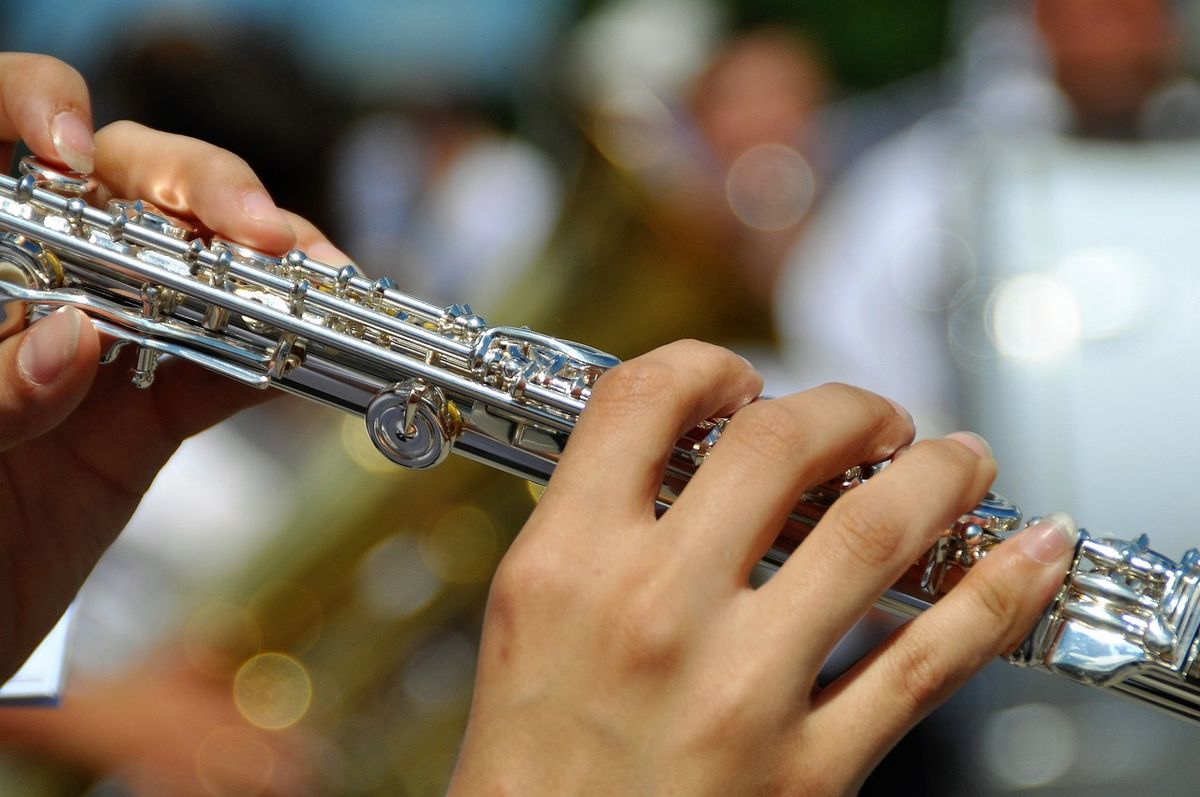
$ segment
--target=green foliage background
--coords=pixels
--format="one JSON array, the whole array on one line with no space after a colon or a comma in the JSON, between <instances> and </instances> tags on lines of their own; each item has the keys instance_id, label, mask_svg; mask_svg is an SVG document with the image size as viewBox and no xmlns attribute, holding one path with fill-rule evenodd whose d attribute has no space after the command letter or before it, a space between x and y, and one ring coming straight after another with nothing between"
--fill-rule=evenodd
<instances>
[{"instance_id":1,"label":"green foliage background","mask_svg":"<svg viewBox=\"0 0 1200 797\"><path fill-rule=\"evenodd\" d=\"M825 48L833 63L838 81L846 89L862 89L880 85L934 66L946 55L948 0L737 0L730 5L733 17L740 27L774 23L794 25L811 33Z\"/></svg>"}]
</instances>

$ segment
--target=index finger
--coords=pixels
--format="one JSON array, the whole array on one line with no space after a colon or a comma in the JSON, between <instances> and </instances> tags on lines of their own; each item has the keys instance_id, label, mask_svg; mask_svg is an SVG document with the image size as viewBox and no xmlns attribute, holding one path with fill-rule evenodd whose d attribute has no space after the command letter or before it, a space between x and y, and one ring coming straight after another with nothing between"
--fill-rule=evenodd
<instances>
[{"instance_id":1,"label":"index finger","mask_svg":"<svg viewBox=\"0 0 1200 797\"><path fill-rule=\"evenodd\" d=\"M690 339L669 344L618 366L600 377L573 433L542 502L555 499L561 492L583 505L621 511L625 518L638 517L652 511L653 501L661 488L666 461L674 444L683 433L706 418L726 414L751 401L762 389L762 379L745 360L726 350Z\"/></svg>"},{"instance_id":2,"label":"index finger","mask_svg":"<svg viewBox=\"0 0 1200 797\"><path fill-rule=\"evenodd\" d=\"M35 154L44 159L82 173L91 173L94 164L93 123L87 86L80 74L67 64L48 56L24 53L0 53L0 140L7 142L23 140Z\"/></svg>"},{"instance_id":3,"label":"index finger","mask_svg":"<svg viewBox=\"0 0 1200 797\"><path fill-rule=\"evenodd\" d=\"M194 138L157 131L133 122L121 121L107 125L96 134L96 176L109 191L118 196L143 199L170 213L194 217L215 232L247 246L276 255L295 245L297 234L248 164L233 153Z\"/></svg>"}]
</instances>

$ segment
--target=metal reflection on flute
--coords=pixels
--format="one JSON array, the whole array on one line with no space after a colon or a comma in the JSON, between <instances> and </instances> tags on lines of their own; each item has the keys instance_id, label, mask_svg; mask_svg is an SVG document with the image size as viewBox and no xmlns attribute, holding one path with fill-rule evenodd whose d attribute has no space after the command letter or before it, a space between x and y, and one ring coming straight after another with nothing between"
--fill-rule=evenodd
<instances>
[{"instance_id":1,"label":"metal reflection on flute","mask_svg":"<svg viewBox=\"0 0 1200 797\"><path fill-rule=\"evenodd\" d=\"M137 348L133 385L149 388L162 355L185 359L250 386L278 388L364 417L370 437L382 454L403 467L431 468L453 451L533 481L547 481L598 376L619 362L604 352L521 328L490 327L465 304L440 308L398 291L389 279L369 281L351 266L337 267L314 261L296 250L278 259L219 238L204 243L189 226L138 200L114 200L102 211L84 201L96 186L88 179L26 158L18 178L0 177L0 311L22 308L30 320L65 305L79 307L113 340L103 358L110 362L125 345ZM1200 653L1198 649L1200 554L1190 549L1178 564L1148 549L1148 540L1093 539L1084 532L1061 590L1010 660L1119 693L1194 721L1200 721ZM1001 496L990 495L975 510L959 519L878 603L885 610L911 617L929 607L979 559L1022 525L1020 510ZM835 499L872 475L877 466L860 466L805 493L763 562L779 568ZM722 420L704 423L681 439L672 452L658 503L665 512L721 436Z\"/></svg>"}]
</instances>

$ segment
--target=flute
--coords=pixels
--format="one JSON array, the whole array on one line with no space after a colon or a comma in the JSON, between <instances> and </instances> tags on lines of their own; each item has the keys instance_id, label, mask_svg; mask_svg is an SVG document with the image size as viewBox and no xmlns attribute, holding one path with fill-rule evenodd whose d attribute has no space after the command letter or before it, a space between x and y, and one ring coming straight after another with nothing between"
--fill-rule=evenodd
<instances>
[{"instance_id":1,"label":"flute","mask_svg":"<svg viewBox=\"0 0 1200 797\"><path fill-rule=\"evenodd\" d=\"M388 279L368 280L352 266L333 267L295 250L277 258L217 237L205 242L192 228L139 200L111 200L104 210L87 205L94 181L26 157L17 177L0 176L0 309L22 308L29 321L63 306L77 306L111 341L101 359L110 363L126 345L137 348L132 384L149 388L162 356L181 358L258 389L276 388L362 416L375 448L399 466L433 468L452 451L535 482L547 482L595 383L618 359L595 349L520 327L490 326L466 305L439 307L402 292ZM1199 553L1193 548L1177 563L1149 549L1147 539L1095 539L1083 531L1062 587L1009 661L1111 691L1200 723ZM928 608L987 552L1023 526L1020 509L1000 495L989 494L980 505L954 523L877 603L884 610L909 618ZM862 465L804 493L762 564L778 569L837 497L871 477L878 465ZM724 420L706 421L683 437L671 451L657 504L665 512L720 438Z\"/></svg>"}]
</instances>

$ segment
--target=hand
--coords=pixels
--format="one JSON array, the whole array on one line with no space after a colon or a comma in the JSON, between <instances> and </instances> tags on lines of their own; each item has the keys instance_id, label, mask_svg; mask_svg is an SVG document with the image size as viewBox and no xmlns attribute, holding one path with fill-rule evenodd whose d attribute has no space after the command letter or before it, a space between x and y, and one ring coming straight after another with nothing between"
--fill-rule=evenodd
<instances>
[{"instance_id":1,"label":"hand","mask_svg":"<svg viewBox=\"0 0 1200 797\"><path fill-rule=\"evenodd\" d=\"M163 362L151 390L135 390L129 383L129 359L97 371L102 342L85 315L75 309L61 309L21 331L6 324L0 334L0 573L0 681L16 670L61 614L101 554L125 524L157 472L182 440L265 396L183 362ZM248 166L231 154L190 138L156 132L129 122L114 123L92 136L87 90L80 76L63 63L40 55L0 54L0 133L7 141L21 136L38 156L91 173L101 182L100 195L142 198L175 215L192 217L223 236L276 255L296 245L329 262L347 262L308 222L279 210Z\"/></svg>"},{"instance_id":2,"label":"hand","mask_svg":"<svg viewBox=\"0 0 1200 797\"><path fill-rule=\"evenodd\" d=\"M328 749L321 739L300 727L266 730L252 726L237 710L229 680L199 673L189 666L181 651L162 649L128 672L104 678L72 677L58 709L6 707L0 714L0 743L7 752L18 751L40 761L61 762L65 771L102 780L117 779L133 795L169 795L173 797L210 797L214 795L255 795L259 797L294 797L329 793L321 784L321 763L328 760Z\"/></svg>"},{"instance_id":3,"label":"hand","mask_svg":"<svg viewBox=\"0 0 1200 797\"><path fill-rule=\"evenodd\" d=\"M683 341L631 361L600 378L548 489L496 575L487 607L474 703L451 794L849 794L907 730L980 667L1016 644L1058 589L1076 534L1065 520L1034 526L991 552L944 598L823 690L814 686L818 670L837 641L950 523L981 500L994 476L995 463L983 440L965 433L909 445L914 432L908 415L877 395L833 384L790 397L751 403L762 383L743 360L713 347ZM780 571L758 590L747 585L749 572L774 538L803 490L858 463L882 460L904 450L891 466L838 501ZM668 451L680 434L701 420L736 410L720 441L673 507L658 519L653 508Z\"/></svg>"}]
</instances>

